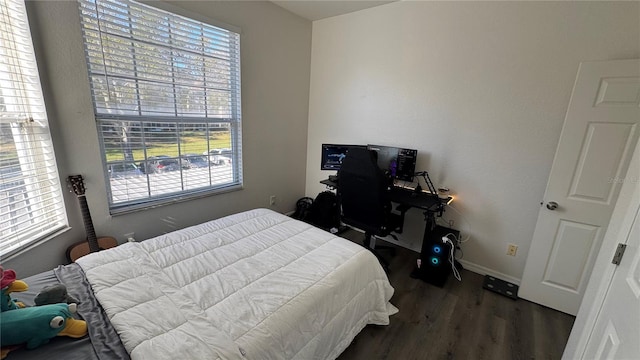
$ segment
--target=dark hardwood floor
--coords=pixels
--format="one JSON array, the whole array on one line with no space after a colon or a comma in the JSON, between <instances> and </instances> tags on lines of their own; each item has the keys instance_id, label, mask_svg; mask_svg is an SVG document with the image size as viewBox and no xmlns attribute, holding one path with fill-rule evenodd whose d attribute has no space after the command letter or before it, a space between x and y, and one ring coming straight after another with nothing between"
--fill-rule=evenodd
<instances>
[{"instance_id":1,"label":"dark hardwood floor","mask_svg":"<svg viewBox=\"0 0 640 360\"><path fill-rule=\"evenodd\" d=\"M363 359L505 359L560 359L574 321L574 317L521 299L513 300L482 288L484 276L465 270L461 272L461 283L450 275L444 287L440 288L409 277L419 254L399 246L395 257L384 256L391 260L389 277L395 292L390 302L401 310L390 318L390 326L367 325L338 359L342 360ZM363 234L350 230L341 235L356 242L361 242Z\"/></svg>"}]
</instances>

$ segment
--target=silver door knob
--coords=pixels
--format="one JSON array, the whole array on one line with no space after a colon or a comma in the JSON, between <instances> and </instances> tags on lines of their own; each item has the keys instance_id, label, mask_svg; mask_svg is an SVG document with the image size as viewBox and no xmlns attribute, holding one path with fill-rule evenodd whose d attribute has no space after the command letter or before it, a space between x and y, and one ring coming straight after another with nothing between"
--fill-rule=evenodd
<instances>
[{"instance_id":1,"label":"silver door knob","mask_svg":"<svg viewBox=\"0 0 640 360\"><path fill-rule=\"evenodd\" d=\"M557 202L551 201L547 203L546 207L550 210L556 210L558 207L559 206Z\"/></svg>"}]
</instances>

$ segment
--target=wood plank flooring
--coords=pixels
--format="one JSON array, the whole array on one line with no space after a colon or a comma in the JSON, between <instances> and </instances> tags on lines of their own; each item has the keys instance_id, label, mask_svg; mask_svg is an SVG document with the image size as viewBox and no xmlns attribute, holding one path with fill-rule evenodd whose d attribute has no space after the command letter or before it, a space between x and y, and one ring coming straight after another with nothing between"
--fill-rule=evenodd
<instances>
[{"instance_id":1,"label":"wood plank flooring","mask_svg":"<svg viewBox=\"0 0 640 360\"><path fill-rule=\"evenodd\" d=\"M575 317L521 299L513 300L482 288L483 276L466 270L461 272L462 283L450 276L443 289L409 277L418 256L416 252L398 247L396 257L384 256L391 260L389 277L395 292L391 302L400 309L399 313L392 316L388 326L367 325L338 359L342 360L369 359L494 359L560 359L570 333ZM341 236L361 243L363 234L350 230Z\"/></svg>"}]
</instances>

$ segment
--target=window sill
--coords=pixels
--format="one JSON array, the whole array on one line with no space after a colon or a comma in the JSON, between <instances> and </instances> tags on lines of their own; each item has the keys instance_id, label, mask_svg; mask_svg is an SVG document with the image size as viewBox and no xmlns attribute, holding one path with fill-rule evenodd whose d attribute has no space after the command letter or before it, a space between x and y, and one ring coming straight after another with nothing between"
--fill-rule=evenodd
<instances>
[{"instance_id":1,"label":"window sill","mask_svg":"<svg viewBox=\"0 0 640 360\"><path fill-rule=\"evenodd\" d=\"M113 216L118 216L160 207L169 205L193 200L217 195L242 190L244 185L240 184L232 185L227 187L205 190L182 195L178 197L172 197L153 200L135 204L124 205L120 207L115 207L110 209L110 214Z\"/></svg>"},{"instance_id":2,"label":"window sill","mask_svg":"<svg viewBox=\"0 0 640 360\"><path fill-rule=\"evenodd\" d=\"M72 229L66 225L62 227L49 234L44 236L40 239L32 242L26 245L21 247L0 255L3 261L9 261L45 243L66 232Z\"/></svg>"}]
</instances>

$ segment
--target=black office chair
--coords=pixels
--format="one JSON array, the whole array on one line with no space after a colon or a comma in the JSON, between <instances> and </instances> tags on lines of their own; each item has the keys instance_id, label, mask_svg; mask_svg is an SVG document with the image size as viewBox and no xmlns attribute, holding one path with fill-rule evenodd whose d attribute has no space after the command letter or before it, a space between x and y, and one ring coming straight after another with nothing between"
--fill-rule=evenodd
<instances>
[{"instance_id":1,"label":"black office chair","mask_svg":"<svg viewBox=\"0 0 640 360\"><path fill-rule=\"evenodd\" d=\"M372 236L386 236L393 232L401 233L404 220L404 210L399 214L392 212L392 206L388 195L392 180L378 167L375 152L362 148L352 148L348 153L342 163L339 173L337 190L342 209L342 222L365 232L364 246L373 252L380 261L387 272L389 264L376 250L381 249L390 249L395 252L395 248L388 246L377 246L374 250L370 246Z\"/></svg>"}]
</instances>

